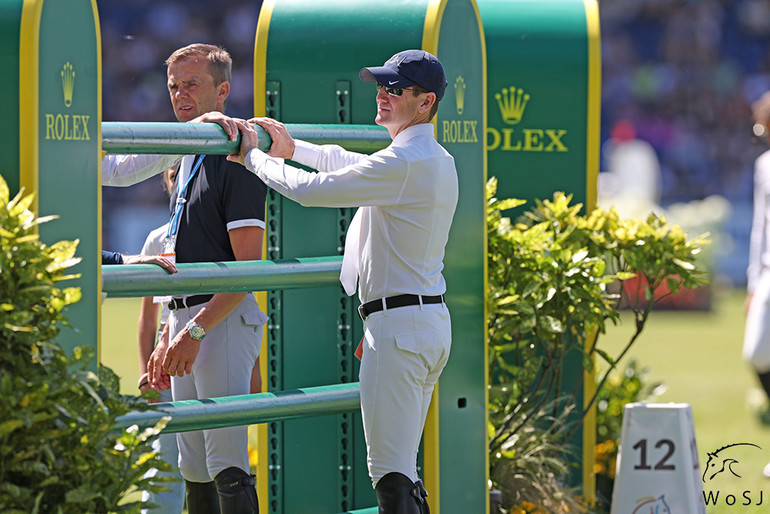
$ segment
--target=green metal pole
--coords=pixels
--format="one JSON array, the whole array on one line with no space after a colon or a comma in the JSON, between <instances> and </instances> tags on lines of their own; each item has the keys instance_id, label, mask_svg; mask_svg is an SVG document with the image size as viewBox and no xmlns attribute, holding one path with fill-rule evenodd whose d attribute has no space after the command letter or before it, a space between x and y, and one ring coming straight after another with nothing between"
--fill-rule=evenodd
<instances>
[{"instance_id":1,"label":"green metal pole","mask_svg":"<svg viewBox=\"0 0 770 514\"><path fill-rule=\"evenodd\" d=\"M247 425L286 420L317 415L333 414L360 409L360 393L359 382L345 384L311 387L284 391L206 399L190 400L156 404L158 410L146 411L134 411L117 418L115 427L121 430L134 425L144 428L153 426L166 415L172 417L163 432L169 433Z\"/></svg>"},{"instance_id":2,"label":"green metal pole","mask_svg":"<svg viewBox=\"0 0 770 514\"><path fill-rule=\"evenodd\" d=\"M137 297L173 294L179 295L257 291L325 286L338 283L342 260L341 256L328 257L301 258L276 261L267 260L177 264L178 272L172 275L156 265L136 265L102 266L103 291L110 297Z\"/></svg>"},{"instance_id":3,"label":"green metal pole","mask_svg":"<svg viewBox=\"0 0 770 514\"><path fill-rule=\"evenodd\" d=\"M207 123L145 122L102 122L102 149L107 153L130 154L229 154L236 153L240 146L240 136L236 142L229 141L220 125ZM316 144L337 144L351 151L366 153L373 153L389 145L391 140L386 129L375 125L342 125L286 124L287 130L292 137ZM259 136L259 148L264 151L270 148L271 141L269 135L260 127L254 124Z\"/></svg>"}]
</instances>

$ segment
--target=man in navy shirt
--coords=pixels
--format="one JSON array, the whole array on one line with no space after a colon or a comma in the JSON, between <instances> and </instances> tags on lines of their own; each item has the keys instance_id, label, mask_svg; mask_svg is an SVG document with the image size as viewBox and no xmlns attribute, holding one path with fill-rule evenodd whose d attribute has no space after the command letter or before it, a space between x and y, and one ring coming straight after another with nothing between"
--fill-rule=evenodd
<instances>
[{"instance_id":1,"label":"man in navy shirt","mask_svg":"<svg viewBox=\"0 0 770 514\"><path fill-rule=\"evenodd\" d=\"M249 394L252 370L260 349L263 325L267 319L251 293L221 293L174 298L170 303L169 339L159 343L149 360L148 369L150 382L157 385L161 378L161 368L171 375L173 401ZM176 176L175 190L171 199L172 216L165 253L174 252L176 263L247 260L261 259L264 226L266 185L242 166L228 161L225 156L184 156ZM178 433L180 471L185 479L188 513L237 513L258 512L254 477L249 472L248 449L248 426ZM184 123L211 111L223 112L230 87L231 58L224 49L211 45L193 44L175 51L166 61L170 99L177 119Z\"/></svg>"}]
</instances>

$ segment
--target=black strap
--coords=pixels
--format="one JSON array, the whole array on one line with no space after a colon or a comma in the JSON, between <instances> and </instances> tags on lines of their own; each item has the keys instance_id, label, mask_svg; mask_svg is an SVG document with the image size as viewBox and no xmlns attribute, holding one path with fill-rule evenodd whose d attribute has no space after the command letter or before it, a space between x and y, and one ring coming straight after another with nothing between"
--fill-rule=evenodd
<instances>
[{"instance_id":1,"label":"black strap","mask_svg":"<svg viewBox=\"0 0 770 514\"><path fill-rule=\"evenodd\" d=\"M209 294L207 295L197 295L189 296L181 298L176 298L172 299L169 303L169 309L174 310L182 308L187 308L205 303L209 301L213 296L213 294Z\"/></svg>"},{"instance_id":2,"label":"black strap","mask_svg":"<svg viewBox=\"0 0 770 514\"><path fill-rule=\"evenodd\" d=\"M411 294L403 294L384 298L384 302L387 309L418 305L421 303L419 299L422 299L422 304L435 304L444 303L444 299L443 295L431 296L423 296ZM370 315L376 312L383 310L383 299L378 299L366 303L359 306L358 311L360 317L363 321Z\"/></svg>"}]
</instances>

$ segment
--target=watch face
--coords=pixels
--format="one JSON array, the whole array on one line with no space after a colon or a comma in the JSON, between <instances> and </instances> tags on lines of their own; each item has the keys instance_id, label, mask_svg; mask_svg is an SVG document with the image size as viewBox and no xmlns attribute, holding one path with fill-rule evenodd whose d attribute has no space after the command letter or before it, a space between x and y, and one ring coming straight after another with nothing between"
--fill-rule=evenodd
<instances>
[{"instance_id":1,"label":"watch face","mask_svg":"<svg viewBox=\"0 0 770 514\"><path fill-rule=\"evenodd\" d=\"M205 332L201 326L195 323L191 322L187 326L190 335L193 339L200 340L205 336Z\"/></svg>"}]
</instances>

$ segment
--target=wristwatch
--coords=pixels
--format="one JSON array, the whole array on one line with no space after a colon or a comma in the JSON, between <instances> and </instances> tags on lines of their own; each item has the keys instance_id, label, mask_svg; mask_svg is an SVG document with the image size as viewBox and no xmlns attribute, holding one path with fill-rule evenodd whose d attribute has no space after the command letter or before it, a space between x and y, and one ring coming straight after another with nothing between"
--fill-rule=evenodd
<instances>
[{"instance_id":1,"label":"wristwatch","mask_svg":"<svg viewBox=\"0 0 770 514\"><path fill-rule=\"evenodd\" d=\"M187 322L185 327L188 331L191 338L198 341L202 340L205 337L206 333L202 326L192 320Z\"/></svg>"}]
</instances>

